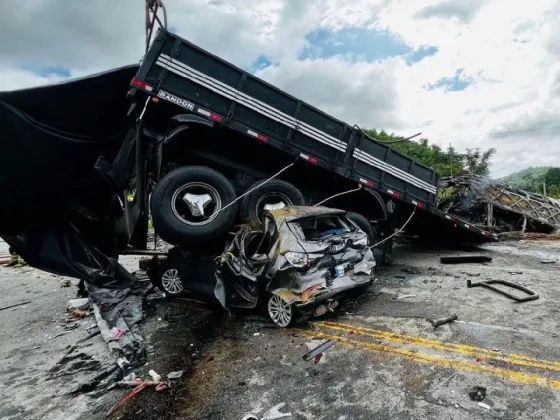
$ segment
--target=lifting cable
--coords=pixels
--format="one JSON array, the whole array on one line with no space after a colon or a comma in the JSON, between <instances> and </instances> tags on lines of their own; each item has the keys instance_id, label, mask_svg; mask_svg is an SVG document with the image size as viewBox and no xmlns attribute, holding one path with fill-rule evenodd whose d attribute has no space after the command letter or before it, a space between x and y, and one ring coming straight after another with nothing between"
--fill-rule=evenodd
<instances>
[{"instance_id":1,"label":"lifting cable","mask_svg":"<svg viewBox=\"0 0 560 420\"><path fill-rule=\"evenodd\" d=\"M416 211L417 207L415 207L412 213L408 219L400 229L392 234L386 238L371 246L370 245L370 249L375 247L386 241L396 235L403 231L404 229L408 224L410 222Z\"/></svg>"},{"instance_id":2,"label":"lifting cable","mask_svg":"<svg viewBox=\"0 0 560 420\"><path fill-rule=\"evenodd\" d=\"M358 185L360 186L357 188L342 192L329 197L314 205L313 207L315 207L319 206L328 201L339 196L340 196L354 192L359 191L363 188L362 185Z\"/></svg>"},{"instance_id":3,"label":"lifting cable","mask_svg":"<svg viewBox=\"0 0 560 420\"><path fill-rule=\"evenodd\" d=\"M216 214L218 214L222 211L226 209L244 197L260 187L264 185L270 181L278 176L286 170L291 167L294 166L297 161L297 158L295 161L288 165L272 176L261 183L250 189L227 205L220 209Z\"/></svg>"}]
</instances>

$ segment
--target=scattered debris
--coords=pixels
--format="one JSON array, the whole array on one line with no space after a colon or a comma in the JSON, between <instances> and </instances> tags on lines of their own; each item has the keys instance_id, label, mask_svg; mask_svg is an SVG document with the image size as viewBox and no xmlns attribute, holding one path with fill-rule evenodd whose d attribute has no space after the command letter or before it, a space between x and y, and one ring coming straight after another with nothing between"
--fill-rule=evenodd
<instances>
[{"instance_id":1,"label":"scattered debris","mask_svg":"<svg viewBox=\"0 0 560 420\"><path fill-rule=\"evenodd\" d=\"M557 262L556 260L541 260L541 263L546 264L553 264Z\"/></svg>"},{"instance_id":2,"label":"scattered debris","mask_svg":"<svg viewBox=\"0 0 560 420\"><path fill-rule=\"evenodd\" d=\"M421 273L419 269L415 268L411 268L407 267L408 268L404 268L400 271L402 271L406 273L416 275Z\"/></svg>"},{"instance_id":3,"label":"scattered debris","mask_svg":"<svg viewBox=\"0 0 560 420\"><path fill-rule=\"evenodd\" d=\"M451 264L472 263L478 263L491 262L492 258L487 256L481 255L462 255L458 256L452 256L440 257L440 262L443 264Z\"/></svg>"},{"instance_id":4,"label":"scattered debris","mask_svg":"<svg viewBox=\"0 0 560 420\"><path fill-rule=\"evenodd\" d=\"M16 304L0 308L0 312L1 311L12 308L24 305L31 303L31 301L27 301L23 302Z\"/></svg>"},{"instance_id":5,"label":"scattered debris","mask_svg":"<svg viewBox=\"0 0 560 420\"><path fill-rule=\"evenodd\" d=\"M443 318L435 320L426 317L426 321L430 322L434 328L438 327L447 323L453 322L454 321L458 319L458 315L454 314L453 315Z\"/></svg>"},{"instance_id":6,"label":"scattered debris","mask_svg":"<svg viewBox=\"0 0 560 420\"><path fill-rule=\"evenodd\" d=\"M66 330L68 331L63 331L55 335L48 338L48 340L50 340L66 334L67 334L71 332L71 330Z\"/></svg>"},{"instance_id":7,"label":"scattered debris","mask_svg":"<svg viewBox=\"0 0 560 420\"><path fill-rule=\"evenodd\" d=\"M62 282L60 287L63 288L70 287L71 285L71 280L69 279L64 279L66 280L62 280L64 281Z\"/></svg>"},{"instance_id":8,"label":"scattered debris","mask_svg":"<svg viewBox=\"0 0 560 420\"><path fill-rule=\"evenodd\" d=\"M109 416L115 412L116 410L124 405L134 396L140 392L144 389L149 386L147 381L143 381L138 385L130 392L127 394L120 400L108 411L107 416Z\"/></svg>"},{"instance_id":9,"label":"scattered debris","mask_svg":"<svg viewBox=\"0 0 560 420\"><path fill-rule=\"evenodd\" d=\"M440 383L435 389L439 388L442 385L447 382L451 379L456 375L457 375L458 372L454 372L452 375Z\"/></svg>"},{"instance_id":10,"label":"scattered debris","mask_svg":"<svg viewBox=\"0 0 560 420\"><path fill-rule=\"evenodd\" d=\"M84 308L89 306L89 298L80 298L76 299L73 299L69 301L68 300L67 307L69 309L84 309Z\"/></svg>"},{"instance_id":11,"label":"scattered debris","mask_svg":"<svg viewBox=\"0 0 560 420\"><path fill-rule=\"evenodd\" d=\"M491 409L491 407L487 404L480 402L478 402L477 405L486 409Z\"/></svg>"},{"instance_id":12,"label":"scattered debris","mask_svg":"<svg viewBox=\"0 0 560 420\"><path fill-rule=\"evenodd\" d=\"M183 371L172 371L174 372L170 372L167 376L168 379L178 379L182 377L183 373Z\"/></svg>"},{"instance_id":13,"label":"scattered debris","mask_svg":"<svg viewBox=\"0 0 560 420\"><path fill-rule=\"evenodd\" d=\"M111 331L113 334L115 339L119 340L121 337L125 332L124 330L116 327L113 327L111 330Z\"/></svg>"},{"instance_id":14,"label":"scattered debris","mask_svg":"<svg viewBox=\"0 0 560 420\"><path fill-rule=\"evenodd\" d=\"M412 297L416 297L418 295L414 294L409 294L407 295L402 295L397 297L397 299L403 299Z\"/></svg>"},{"instance_id":15,"label":"scattered debris","mask_svg":"<svg viewBox=\"0 0 560 420\"><path fill-rule=\"evenodd\" d=\"M154 382L160 382L161 380L161 375L160 375L156 372L154 370L150 370L148 373L152 378Z\"/></svg>"},{"instance_id":16,"label":"scattered debris","mask_svg":"<svg viewBox=\"0 0 560 420\"><path fill-rule=\"evenodd\" d=\"M468 394L471 400L476 401L483 401L486 396L487 389L484 387L478 386L472 387Z\"/></svg>"},{"instance_id":17,"label":"scattered debris","mask_svg":"<svg viewBox=\"0 0 560 420\"><path fill-rule=\"evenodd\" d=\"M461 272L461 274L464 274L471 277L477 277L481 276L481 273L473 273L465 272Z\"/></svg>"},{"instance_id":18,"label":"scattered debris","mask_svg":"<svg viewBox=\"0 0 560 420\"><path fill-rule=\"evenodd\" d=\"M261 420L272 420L285 417L291 417L291 412L287 413L283 413L279 411L281 408L285 406L285 403L280 403L270 409L270 410L263 414L263 416Z\"/></svg>"},{"instance_id":19,"label":"scattered debris","mask_svg":"<svg viewBox=\"0 0 560 420\"><path fill-rule=\"evenodd\" d=\"M309 361L314 359L325 351L337 342L337 340L332 339L326 341L310 351L304 355L303 356L303 360L305 361Z\"/></svg>"},{"instance_id":20,"label":"scattered debris","mask_svg":"<svg viewBox=\"0 0 560 420\"><path fill-rule=\"evenodd\" d=\"M511 272L507 272L511 275L519 275L524 273L520 271L509 271Z\"/></svg>"},{"instance_id":21,"label":"scattered debris","mask_svg":"<svg viewBox=\"0 0 560 420\"><path fill-rule=\"evenodd\" d=\"M525 302L535 300L539 298L539 295L535 292L519 284L514 283L502 280L486 280L488 281L474 283L467 279L467 287L469 288L481 286L494 291L503 295L518 302ZM518 297L506 291L500 289L496 287L492 286L492 284L500 284L516 289L520 290L528 294L530 296L522 297Z\"/></svg>"}]
</instances>

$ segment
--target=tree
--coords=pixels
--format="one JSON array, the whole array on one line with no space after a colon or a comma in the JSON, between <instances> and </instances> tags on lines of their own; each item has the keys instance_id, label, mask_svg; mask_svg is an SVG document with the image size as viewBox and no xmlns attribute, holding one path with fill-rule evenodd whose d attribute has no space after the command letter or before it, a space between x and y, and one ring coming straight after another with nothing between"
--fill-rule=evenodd
<instances>
[{"instance_id":1,"label":"tree","mask_svg":"<svg viewBox=\"0 0 560 420\"><path fill-rule=\"evenodd\" d=\"M468 148L466 153L463 158L464 166L467 173L478 175L488 175L489 173L490 158L495 154L496 150L495 148L491 148L483 152L480 151L480 148L472 149Z\"/></svg>"},{"instance_id":2,"label":"tree","mask_svg":"<svg viewBox=\"0 0 560 420\"><path fill-rule=\"evenodd\" d=\"M551 186L555 186L560 187L560 168L550 168L546 173L544 179L545 184L546 182L547 188L548 189L550 185Z\"/></svg>"}]
</instances>

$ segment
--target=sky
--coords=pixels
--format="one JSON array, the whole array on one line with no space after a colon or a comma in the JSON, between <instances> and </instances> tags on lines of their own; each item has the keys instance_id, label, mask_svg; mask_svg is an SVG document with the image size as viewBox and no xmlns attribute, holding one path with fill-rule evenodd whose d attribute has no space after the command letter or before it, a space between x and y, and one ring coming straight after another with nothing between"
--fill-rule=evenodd
<instances>
[{"instance_id":1,"label":"sky","mask_svg":"<svg viewBox=\"0 0 560 420\"><path fill-rule=\"evenodd\" d=\"M336 117L352 125L356 124L406 136L422 132L422 136L445 148L451 144L458 152L477 147L498 149L492 161L491 176L499 177L532 166L560 166L560 30L560 0L249 0L164 0L168 11L169 26L172 31ZM77 1L49 0L6 0L0 19L0 91L48 84L141 61L144 51L144 0L99 0Z\"/></svg>"}]
</instances>

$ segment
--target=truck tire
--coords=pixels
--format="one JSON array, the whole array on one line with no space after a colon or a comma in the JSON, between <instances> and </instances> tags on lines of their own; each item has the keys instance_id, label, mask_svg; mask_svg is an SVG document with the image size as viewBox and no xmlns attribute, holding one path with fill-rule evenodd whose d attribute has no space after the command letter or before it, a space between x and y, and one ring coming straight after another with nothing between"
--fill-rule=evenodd
<instances>
[{"instance_id":1,"label":"truck tire","mask_svg":"<svg viewBox=\"0 0 560 420\"><path fill-rule=\"evenodd\" d=\"M150 206L155 232L165 241L174 245L192 245L210 242L226 232L233 225L237 212L237 203L230 206L224 210L220 210L235 200L236 196L235 189L229 180L216 170L203 166L189 166L175 169L169 173L158 182L152 193Z\"/></svg>"},{"instance_id":2,"label":"truck tire","mask_svg":"<svg viewBox=\"0 0 560 420\"><path fill-rule=\"evenodd\" d=\"M250 193L242 199L240 206L240 213L242 221L257 229L261 228L262 213L266 205L283 203L286 206L299 206L305 204L305 200L300 190L293 185L285 181L273 179ZM261 180L249 187L248 191L264 181Z\"/></svg>"},{"instance_id":3,"label":"truck tire","mask_svg":"<svg viewBox=\"0 0 560 420\"><path fill-rule=\"evenodd\" d=\"M377 240L377 235L375 229L366 217L358 213L352 212L348 212L347 217L357 225L362 230L368 235L369 241L369 245L371 246L375 244Z\"/></svg>"}]
</instances>

